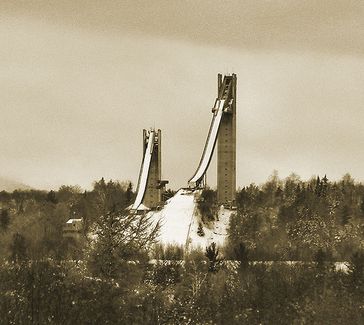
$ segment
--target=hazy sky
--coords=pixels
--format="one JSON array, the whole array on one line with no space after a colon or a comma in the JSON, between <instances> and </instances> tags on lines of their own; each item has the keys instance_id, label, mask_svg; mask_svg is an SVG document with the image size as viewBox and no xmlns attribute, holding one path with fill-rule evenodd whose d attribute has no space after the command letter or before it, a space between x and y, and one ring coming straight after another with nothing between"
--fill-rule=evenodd
<instances>
[{"instance_id":1,"label":"hazy sky","mask_svg":"<svg viewBox=\"0 0 364 325\"><path fill-rule=\"evenodd\" d=\"M216 96L217 73L236 73L238 77L237 128L237 186L263 182L276 169L283 178L296 171L303 179L327 173L329 179L337 179L349 171L357 180L364 181L364 1L169 1L77 1L68 1L0 1L0 176L14 178L37 188L56 188L62 184L78 184L89 189L93 180L103 177L136 182L142 157L142 128L162 128L162 172L173 188L185 185L197 166L211 119L211 109ZM214 186L216 167L211 165L208 180Z\"/></svg>"}]
</instances>

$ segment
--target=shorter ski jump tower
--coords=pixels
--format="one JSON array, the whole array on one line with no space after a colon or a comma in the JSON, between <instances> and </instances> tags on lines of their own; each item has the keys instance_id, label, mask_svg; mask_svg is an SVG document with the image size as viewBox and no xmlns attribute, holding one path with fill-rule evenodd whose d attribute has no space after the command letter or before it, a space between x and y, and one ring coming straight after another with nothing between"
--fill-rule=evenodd
<instances>
[{"instance_id":1,"label":"shorter ski jump tower","mask_svg":"<svg viewBox=\"0 0 364 325\"><path fill-rule=\"evenodd\" d=\"M165 181L161 181L161 130L157 130L151 129L148 131L144 129L143 132L143 159L139 175L135 201L130 210L136 211L147 210L156 208L161 203L161 195L162 189L167 182Z\"/></svg>"},{"instance_id":2,"label":"shorter ski jump tower","mask_svg":"<svg viewBox=\"0 0 364 325\"><path fill-rule=\"evenodd\" d=\"M217 191L218 201L220 204L235 205L236 181L236 91L237 79L236 74L225 75L223 79L221 74L218 74L218 94L212 111L213 115L209 131L201 159L197 169L194 175L189 181L189 188L200 188L206 186L206 173L211 161L216 142L218 142L217 171Z\"/></svg>"}]
</instances>

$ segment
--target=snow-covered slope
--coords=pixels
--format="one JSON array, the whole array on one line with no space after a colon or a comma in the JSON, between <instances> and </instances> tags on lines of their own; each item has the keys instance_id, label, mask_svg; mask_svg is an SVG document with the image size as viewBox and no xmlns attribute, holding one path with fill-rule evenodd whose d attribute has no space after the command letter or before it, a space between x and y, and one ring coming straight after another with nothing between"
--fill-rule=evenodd
<instances>
[{"instance_id":1,"label":"snow-covered slope","mask_svg":"<svg viewBox=\"0 0 364 325\"><path fill-rule=\"evenodd\" d=\"M161 231L159 239L162 244L171 244L184 245L188 249L200 247L204 248L214 242L218 245L222 246L226 238L229 221L232 211L225 209L221 206L219 210L218 216L216 221L212 222L209 226L203 225L204 236L198 236L198 227L201 220L197 209L196 200L199 197L200 191L196 191L192 192L184 189L180 189L175 196L168 200L162 211L153 212L149 212L151 217L155 220L161 220Z\"/></svg>"},{"instance_id":2,"label":"snow-covered slope","mask_svg":"<svg viewBox=\"0 0 364 325\"><path fill-rule=\"evenodd\" d=\"M161 243L166 244L186 245L187 236L194 212L195 207L194 198L194 193L183 189L180 189L173 197L167 201L165 207L160 211L150 213L153 219L161 221L161 233L159 239Z\"/></svg>"},{"instance_id":3,"label":"snow-covered slope","mask_svg":"<svg viewBox=\"0 0 364 325\"><path fill-rule=\"evenodd\" d=\"M198 231L199 221L201 220L199 215L194 216L190 229L189 236L189 244L190 248L199 246L203 248L209 245L214 242L219 246L223 246L224 242L227 237L227 229L229 225L230 215L231 217L232 212L231 210L227 210L222 206L221 206L218 213L217 220L213 222L208 226L202 224L203 228L204 236L199 236Z\"/></svg>"}]
</instances>

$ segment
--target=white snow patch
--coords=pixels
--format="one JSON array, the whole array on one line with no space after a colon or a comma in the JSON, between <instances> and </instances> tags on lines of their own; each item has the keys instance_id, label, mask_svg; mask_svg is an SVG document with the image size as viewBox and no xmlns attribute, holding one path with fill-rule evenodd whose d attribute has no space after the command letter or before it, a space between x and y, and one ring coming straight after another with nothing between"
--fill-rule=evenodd
<instances>
[{"instance_id":1,"label":"white snow patch","mask_svg":"<svg viewBox=\"0 0 364 325\"><path fill-rule=\"evenodd\" d=\"M72 219L70 219L66 222L67 224L82 223L82 219L70 218Z\"/></svg>"},{"instance_id":2,"label":"white snow patch","mask_svg":"<svg viewBox=\"0 0 364 325\"><path fill-rule=\"evenodd\" d=\"M167 201L165 206L161 211L153 212L149 212L154 220L160 220L161 224L161 228L159 240L164 244L171 244L184 245L186 244L187 236L193 215L195 206L194 201L194 193L188 190L180 189L172 198Z\"/></svg>"},{"instance_id":3,"label":"white snow patch","mask_svg":"<svg viewBox=\"0 0 364 325\"><path fill-rule=\"evenodd\" d=\"M217 220L211 222L209 226L202 224L203 228L204 236L198 236L198 229L199 223L201 219L198 215L194 217L191 226L189 236L189 248L194 248L199 247L204 248L208 246L213 242L215 242L217 246L223 246L227 237L227 232L228 230L230 217L233 211L225 209L223 206L221 206L218 213Z\"/></svg>"},{"instance_id":4,"label":"white snow patch","mask_svg":"<svg viewBox=\"0 0 364 325\"><path fill-rule=\"evenodd\" d=\"M149 212L149 215L156 221L160 220L161 226L159 241L163 244L172 244L183 245L187 250L199 247L203 249L214 242L219 246L223 245L227 236L227 231L229 224L230 217L233 211L226 209L222 206L220 207L216 221L212 222L208 226L203 224L204 236L199 236L197 232L201 218L198 212L196 200L200 194L198 190L191 192L190 190L180 189L172 198L167 201L165 206L161 211L153 212Z\"/></svg>"}]
</instances>

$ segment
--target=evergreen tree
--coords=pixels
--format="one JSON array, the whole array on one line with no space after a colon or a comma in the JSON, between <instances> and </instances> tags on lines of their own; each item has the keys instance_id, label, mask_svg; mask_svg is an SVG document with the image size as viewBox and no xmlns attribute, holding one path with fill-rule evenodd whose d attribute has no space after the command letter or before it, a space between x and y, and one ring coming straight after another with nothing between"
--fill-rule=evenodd
<instances>
[{"instance_id":1,"label":"evergreen tree","mask_svg":"<svg viewBox=\"0 0 364 325\"><path fill-rule=\"evenodd\" d=\"M2 209L0 215L0 227L5 231L6 231L9 225L10 221L10 217L9 213L7 209Z\"/></svg>"},{"instance_id":2,"label":"evergreen tree","mask_svg":"<svg viewBox=\"0 0 364 325\"><path fill-rule=\"evenodd\" d=\"M132 184L130 181L127 189L126 192L126 198L127 204L130 204L133 198L133 193Z\"/></svg>"},{"instance_id":3,"label":"evergreen tree","mask_svg":"<svg viewBox=\"0 0 364 325\"><path fill-rule=\"evenodd\" d=\"M18 233L14 233L12 243L10 247L11 256L11 260L15 262L19 262L24 261L27 257L27 245L26 240L24 236Z\"/></svg>"},{"instance_id":4,"label":"evergreen tree","mask_svg":"<svg viewBox=\"0 0 364 325\"><path fill-rule=\"evenodd\" d=\"M321 186L322 184L321 192L322 196L326 197L328 189L329 184L328 179L326 175L326 173L322 179Z\"/></svg>"},{"instance_id":5,"label":"evergreen tree","mask_svg":"<svg viewBox=\"0 0 364 325\"><path fill-rule=\"evenodd\" d=\"M217 195L216 191L209 189L204 189L202 192L197 205L199 211L203 222L213 221L217 212Z\"/></svg>"},{"instance_id":6,"label":"evergreen tree","mask_svg":"<svg viewBox=\"0 0 364 325\"><path fill-rule=\"evenodd\" d=\"M46 199L47 201L53 203L53 204L57 204L58 202L56 195L56 193L52 190L48 192Z\"/></svg>"},{"instance_id":7,"label":"evergreen tree","mask_svg":"<svg viewBox=\"0 0 364 325\"><path fill-rule=\"evenodd\" d=\"M317 176L315 187L315 193L319 198L321 195L322 186L321 181L319 176Z\"/></svg>"},{"instance_id":8,"label":"evergreen tree","mask_svg":"<svg viewBox=\"0 0 364 325\"><path fill-rule=\"evenodd\" d=\"M360 210L363 217L364 215L364 196L361 197Z\"/></svg>"},{"instance_id":9,"label":"evergreen tree","mask_svg":"<svg viewBox=\"0 0 364 325\"><path fill-rule=\"evenodd\" d=\"M342 209L341 216L341 223L342 225L346 225L350 220L351 210L350 212L350 207L346 204L345 204Z\"/></svg>"},{"instance_id":10,"label":"evergreen tree","mask_svg":"<svg viewBox=\"0 0 364 325\"><path fill-rule=\"evenodd\" d=\"M206 234L205 233L203 229L202 223L200 221L199 223L197 233L200 237L202 237Z\"/></svg>"},{"instance_id":11,"label":"evergreen tree","mask_svg":"<svg viewBox=\"0 0 364 325\"><path fill-rule=\"evenodd\" d=\"M217 247L216 246L215 242L212 242L207 248L206 246L205 256L208 258L209 262L209 272L215 273L219 270L218 269L220 263L219 256L219 251Z\"/></svg>"},{"instance_id":12,"label":"evergreen tree","mask_svg":"<svg viewBox=\"0 0 364 325\"><path fill-rule=\"evenodd\" d=\"M357 288L361 289L361 292L364 293L364 287L363 289L364 283L364 252L362 251L356 251L352 256L350 260L349 267L349 273L351 277L354 287Z\"/></svg>"},{"instance_id":13,"label":"evergreen tree","mask_svg":"<svg viewBox=\"0 0 364 325\"><path fill-rule=\"evenodd\" d=\"M243 242L241 242L234 248L234 252L235 258L238 262L239 260L239 266L240 270L245 270L248 266L249 265L248 250L246 246Z\"/></svg>"}]
</instances>

